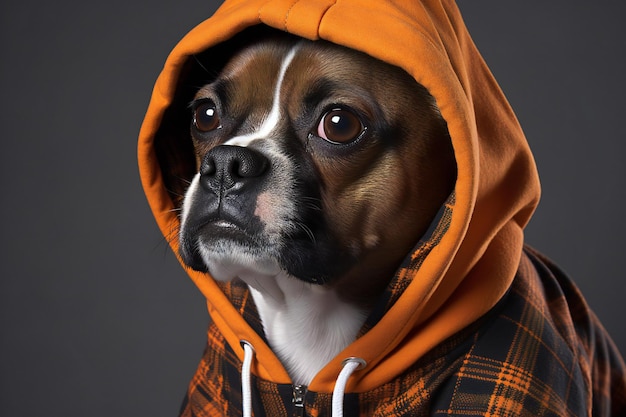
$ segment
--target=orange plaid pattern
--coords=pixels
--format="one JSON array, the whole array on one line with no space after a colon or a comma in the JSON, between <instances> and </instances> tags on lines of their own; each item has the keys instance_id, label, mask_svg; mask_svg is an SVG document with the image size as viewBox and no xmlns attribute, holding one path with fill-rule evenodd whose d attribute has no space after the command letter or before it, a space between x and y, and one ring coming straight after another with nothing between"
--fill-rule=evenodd
<instances>
[{"instance_id":1,"label":"orange plaid pattern","mask_svg":"<svg viewBox=\"0 0 626 417\"><path fill-rule=\"evenodd\" d=\"M495 416L501 417L538 416L626 416L626 370L620 355L574 285L550 262L531 249L527 248L512 288L494 309L480 320L443 343L419 361L401 377L369 392L346 394L344 410L345 416L376 417L407 416ZM209 326L209 343L183 404L180 416L241 416L240 361L227 345L216 327ZM292 401L292 386L280 385L254 378L253 385L253 415L274 417L298 415ZM304 415L311 417L330 416L331 394L308 392L305 398ZM228 289L245 298L245 286Z\"/></svg>"}]
</instances>

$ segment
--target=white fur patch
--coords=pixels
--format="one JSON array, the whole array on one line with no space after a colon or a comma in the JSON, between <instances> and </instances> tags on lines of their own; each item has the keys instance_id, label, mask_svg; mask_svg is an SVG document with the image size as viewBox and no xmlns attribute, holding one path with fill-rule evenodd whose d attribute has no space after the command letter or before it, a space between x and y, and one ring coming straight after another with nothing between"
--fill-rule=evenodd
<instances>
[{"instance_id":1,"label":"white fur patch","mask_svg":"<svg viewBox=\"0 0 626 417\"><path fill-rule=\"evenodd\" d=\"M262 320L266 336L273 350L286 368L294 384L308 385L317 373L355 339L368 313L340 300L334 291L314 284L305 283L286 274L280 274L273 277L263 276L249 277L245 281L250 288Z\"/></svg>"},{"instance_id":2,"label":"white fur patch","mask_svg":"<svg viewBox=\"0 0 626 417\"><path fill-rule=\"evenodd\" d=\"M252 133L235 137L230 139L224 143L226 145L247 146L254 140L268 137L277 126L279 124L281 115L280 107L280 98L283 81L288 68L296 54L299 45L295 45L284 58L280 68L275 87L274 92L272 107L269 113L258 130Z\"/></svg>"}]
</instances>

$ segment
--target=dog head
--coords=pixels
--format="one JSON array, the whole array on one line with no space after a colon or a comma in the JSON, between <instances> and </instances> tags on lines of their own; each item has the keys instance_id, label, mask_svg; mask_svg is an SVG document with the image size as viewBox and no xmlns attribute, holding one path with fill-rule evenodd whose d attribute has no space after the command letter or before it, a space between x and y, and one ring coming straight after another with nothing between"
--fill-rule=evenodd
<instances>
[{"instance_id":1,"label":"dog head","mask_svg":"<svg viewBox=\"0 0 626 417\"><path fill-rule=\"evenodd\" d=\"M301 281L335 288L345 298L365 304L384 288L403 259L426 230L438 210L453 189L456 173L453 153L446 125L429 93L404 71L359 52L321 41L283 40L266 40L245 48L234 56L215 80L199 89L191 105L193 117L191 130L198 169L184 197L179 238L182 260L194 269L208 272L219 280L285 273Z\"/></svg>"}]
</instances>

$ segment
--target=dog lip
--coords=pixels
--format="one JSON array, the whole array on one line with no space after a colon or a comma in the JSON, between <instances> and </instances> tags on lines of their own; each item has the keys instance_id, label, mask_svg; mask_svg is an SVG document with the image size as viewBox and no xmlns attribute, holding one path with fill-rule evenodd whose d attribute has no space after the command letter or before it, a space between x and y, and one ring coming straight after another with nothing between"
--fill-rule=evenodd
<instances>
[{"instance_id":1,"label":"dog lip","mask_svg":"<svg viewBox=\"0 0 626 417\"><path fill-rule=\"evenodd\" d=\"M197 271L204 272L208 272L207 264L203 258L201 247L206 246L212 246L219 242L227 242L244 247L257 247L261 245L259 238L255 233L239 225L237 222L222 218L210 218L200 222L195 223L189 223L181 230L179 239L180 245L179 251L184 262L188 266Z\"/></svg>"},{"instance_id":2,"label":"dog lip","mask_svg":"<svg viewBox=\"0 0 626 417\"><path fill-rule=\"evenodd\" d=\"M238 222L233 220L222 218L216 218L202 223L202 225L197 228L197 233L208 233L215 239L233 239L245 241L256 242L257 240L255 232L243 226Z\"/></svg>"},{"instance_id":3,"label":"dog lip","mask_svg":"<svg viewBox=\"0 0 626 417\"><path fill-rule=\"evenodd\" d=\"M208 223L218 227L222 228L235 229L240 229L240 227L233 223L229 221L221 219L213 221Z\"/></svg>"},{"instance_id":4,"label":"dog lip","mask_svg":"<svg viewBox=\"0 0 626 417\"><path fill-rule=\"evenodd\" d=\"M236 222L221 218L219 219L215 219L205 222L199 229L210 230L214 233L226 235L224 236L235 235L246 236L247 238L251 238L250 232Z\"/></svg>"}]
</instances>

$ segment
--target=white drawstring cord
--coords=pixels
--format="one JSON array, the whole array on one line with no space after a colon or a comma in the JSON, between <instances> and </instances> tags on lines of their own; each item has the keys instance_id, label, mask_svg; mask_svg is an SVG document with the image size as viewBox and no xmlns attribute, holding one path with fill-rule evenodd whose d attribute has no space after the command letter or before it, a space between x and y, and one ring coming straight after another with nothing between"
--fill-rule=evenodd
<instances>
[{"instance_id":1,"label":"white drawstring cord","mask_svg":"<svg viewBox=\"0 0 626 417\"><path fill-rule=\"evenodd\" d=\"M367 365L364 359L352 357L344 360L343 363L343 367L335 383L332 400L332 417L343 417L343 402L346 385L350 377L356 370L364 368Z\"/></svg>"},{"instance_id":2,"label":"white drawstring cord","mask_svg":"<svg viewBox=\"0 0 626 417\"><path fill-rule=\"evenodd\" d=\"M332 400L332 417L343 417L343 400L347 383L350 377L356 370L362 369L367 365L364 359L352 357L346 359L342 362L343 367L335 383ZM241 341L241 345L244 350L244 357L241 374L242 398L242 407L243 417L251 417L252 413L251 370L252 361L254 356L254 350L251 344L246 341Z\"/></svg>"},{"instance_id":3,"label":"white drawstring cord","mask_svg":"<svg viewBox=\"0 0 626 417\"><path fill-rule=\"evenodd\" d=\"M242 407L243 417L251 417L252 413L252 403L251 380L251 367L254 354L254 350L249 342L245 341L241 341L241 344L244 350L244 357L241 374L242 396Z\"/></svg>"}]
</instances>

